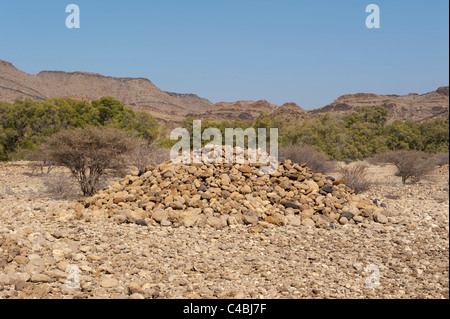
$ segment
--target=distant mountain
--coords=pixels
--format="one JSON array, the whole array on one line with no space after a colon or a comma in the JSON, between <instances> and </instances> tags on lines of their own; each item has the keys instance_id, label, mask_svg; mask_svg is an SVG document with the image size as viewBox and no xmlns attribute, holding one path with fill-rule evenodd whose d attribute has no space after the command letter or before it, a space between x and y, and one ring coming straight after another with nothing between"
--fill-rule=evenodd
<instances>
[{"instance_id":1,"label":"distant mountain","mask_svg":"<svg viewBox=\"0 0 450 319\"><path fill-rule=\"evenodd\" d=\"M289 121L310 118L307 112L294 103L287 103L282 106L271 104L265 100L261 100L258 101L219 102L207 108L200 112L187 114L190 116L208 120L221 121L219 120L238 118L245 121L252 120L258 116L263 112L272 116L273 117L279 116Z\"/></svg>"},{"instance_id":2,"label":"distant mountain","mask_svg":"<svg viewBox=\"0 0 450 319\"><path fill-rule=\"evenodd\" d=\"M14 67L11 63L0 60L0 100L12 102L18 97L29 98L33 100L40 101L55 97L59 98L66 97L91 100L100 98L104 96L111 96L123 102L126 106L135 110L147 110L158 120L174 124L181 122L186 116L218 121L226 119L239 118L243 120L254 120L262 111L274 117L278 116L290 121L300 121L329 112L338 113L353 111L362 106L384 106L390 110L389 118L390 122L397 119L415 121L419 122L440 117L447 118L449 111L449 87L442 87L433 92L421 95L415 94L410 94L402 96L394 95L381 95L362 93L345 95L340 97L330 104L318 109L306 111L294 103L287 103L280 106L272 104L264 100L254 101L220 102L215 104L194 94L185 94L162 91L149 80L144 78L120 78L85 72L43 71L35 75L23 72Z\"/></svg>"},{"instance_id":3,"label":"distant mountain","mask_svg":"<svg viewBox=\"0 0 450 319\"><path fill-rule=\"evenodd\" d=\"M193 110L198 111L205 107L211 106L212 103L193 94L181 94L165 92L156 87L150 80L143 78L119 78L84 72L43 71L35 75L28 74L17 69L10 63L0 60L0 100L12 102L18 97L28 98L39 101L54 97L58 98L65 97L92 99L98 99L104 96L112 96L133 109L141 109L150 111L158 120L171 121L182 120L185 114Z\"/></svg>"},{"instance_id":4,"label":"distant mountain","mask_svg":"<svg viewBox=\"0 0 450 319\"><path fill-rule=\"evenodd\" d=\"M330 104L318 109L308 112L312 115L317 115L329 112L344 112L353 111L360 107L366 106L367 107L382 106L390 110L389 115L389 122L396 120L408 120L418 122L439 118L447 118L449 115L449 87L439 87L436 91L420 95L413 93L401 96L397 95L382 95L362 93L343 95Z\"/></svg>"}]
</instances>

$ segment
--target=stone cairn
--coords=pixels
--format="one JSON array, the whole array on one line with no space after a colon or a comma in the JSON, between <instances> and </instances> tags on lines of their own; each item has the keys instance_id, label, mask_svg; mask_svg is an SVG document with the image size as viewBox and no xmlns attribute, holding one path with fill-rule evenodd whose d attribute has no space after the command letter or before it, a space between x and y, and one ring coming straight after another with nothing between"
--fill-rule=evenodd
<instances>
[{"instance_id":1,"label":"stone cairn","mask_svg":"<svg viewBox=\"0 0 450 319\"><path fill-rule=\"evenodd\" d=\"M84 201L83 213L93 216L97 215L108 216L118 223L129 222L145 226L149 223L177 227L200 227L208 225L215 228L223 228L230 225L246 224L254 227L281 226L287 225L296 226L303 225L327 229L350 223L355 224L375 222L388 223L386 210L362 198L346 185L344 180L336 180L332 177L313 172L304 164L298 164L285 160L278 165L278 169L270 174L265 174L260 171L261 164L248 162L248 150L233 148L234 154L244 154L245 164L227 163L214 163L188 164L169 161L156 166L147 166L145 170L132 172L119 183L99 192Z\"/></svg>"}]
</instances>

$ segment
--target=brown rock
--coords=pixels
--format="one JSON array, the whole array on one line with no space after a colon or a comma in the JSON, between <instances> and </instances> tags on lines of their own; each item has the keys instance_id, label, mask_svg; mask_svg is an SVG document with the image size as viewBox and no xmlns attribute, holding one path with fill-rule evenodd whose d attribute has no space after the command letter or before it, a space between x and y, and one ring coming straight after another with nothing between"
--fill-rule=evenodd
<instances>
[{"instance_id":1,"label":"brown rock","mask_svg":"<svg viewBox=\"0 0 450 319\"><path fill-rule=\"evenodd\" d=\"M167 211L161 210L157 210L153 212L152 212L151 216L155 221L160 222L163 220L167 220L167 219L169 215Z\"/></svg>"},{"instance_id":2,"label":"brown rock","mask_svg":"<svg viewBox=\"0 0 450 319\"><path fill-rule=\"evenodd\" d=\"M84 206L80 204L76 204L78 205L75 205L74 210L76 213L83 213L84 211Z\"/></svg>"},{"instance_id":3,"label":"brown rock","mask_svg":"<svg viewBox=\"0 0 450 319\"><path fill-rule=\"evenodd\" d=\"M312 219L306 218L308 219L304 219L302 222L302 225L306 226L315 227L315 223Z\"/></svg>"},{"instance_id":4,"label":"brown rock","mask_svg":"<svg viewBox=\"0 0 450 319\"><path fill-rule=\"evenodd\" d=\"M242 173L251 173L252 171L252 167L251 167L247 165L244 165L240 167L239 170Z\"/></svg>"},{"instance_id":5,"label":"brown rock","mask_svg":"<svg viewBox=\"0 0 450 319\"><path fill-rule=\"evenodd\" d=\"M207 219L207 225L208 225L214 228L219 229L223 228L223 227L227 226L227 221L217 217L211 216Z\"/></svg>"},{"instance_id":6,"label":"brown rock","mask_svg":"<svg viewBox=\"0 0 450 319\"><path fill-rule=\"evenodd\" d=\"M118 204L124 202L125 202L125 198L121 197L118 197L113 200L114 204Z\"/></svg>"},{"instance_id":7,"label":"brown rock","mask_svg":"<svg viewBox=\"0 0 450 319\"><path fill-rule=\"evenodd\" d=\"M363 218L362 216L355 216L354 215L353 220L358 223L362 223L364 219Z\"/></svg>"},{"instance_id":8,"label":"brown rock","mask_svg":"<svg viewBox=\"0 0 450 319\"><path fill-rule=\"evenodd\" d=\"M263 227L260 225L253 225L255 226L251 226L248 228L248 232L251 233L261 233L263 231Z\"/></svg>"},{"instance_id":9,"label":"brown rock","mask_svg":"<svg viewBox=\"0 0 450 319\"><path fill-rule=\"evenodd\" d=\"M245 224L250 225L254 225L258 223L259 219L259 215L258 213L253 211L249 211L249 212L243 215L243 220Z\"/></svg>"},{"instance_id":10,"label":"brown rock","mask_svg":"<svg viewBox=\"0 0 450 319\"><path fill-rule=\"evenodd\" d=\"M332 184L336 186L339 185L344 184L346 183L344 179L337 179L339 180L335 180Z\"/></svg>"},{"instance_id":11,"label":"brown rock","mask_svg":"<svg viewBox=\"0 0 450 319\"><path fill-rule=\"evenodd\" d=\"M193 210L182 212L180 215L181 223L186 227L190 227L194 226L198 219L200 212L201 214L201 209L193 209Z\"/></svg>"},{"instance_id":12,"label":"brown rock","mask_svg":"<svg viewBox=\"0 0 450 319\"><path fill-rule=\"evenodd\" d=\"M43 274L33 274L31 277L31 282L40 283L45 283L52 282L52 280L50 276Z\"/></svg>"},{"instance_id":13,"label":"brown rock","mask_svg":"<svg viewBox=\"0 0 450 319\"><path fill-rule=\"evenodd\" d=\"M273 224L279 226L280 221L279 217L271 216L269 216L265 218L265 221L268 223Z\"/></svg>"},{"instance_id":14,"label":"brown rock","mask_svg":"<svg viewBox=\"0 0 450 319\"><path fill-rule=\"evenodd\" d=\"M388 223L388 219L385 215L381 214L378 214L374 215L374 220L379 223L382 224L386 224Z\"/></svg>"},{"instance_id":15,"label":"brown rock","mask_svg":"<svg viewBox=\"0 0 450 319\"><path fill-rule=\"evenodd\" d=\"M310 209L303 210L301 213L302 218L304 219L311 218L314 214L314 210L310 208Z\"/></svg>"},{"instance_id":16,"label":"brown rock","mask_svg":"<svg viewBox=\"0 0 450 319\"><path fill-rule=\"evenodd\" d=\"M208 200L215 197L215 194L214 193L210 193L209 191L202 193L201 197L202 199L206 199Z\"/></svg>"},{"instance_id":17,"label":"brown rock","mask_svg":"<svg viewBox=\"0 0 450 319\"><path fill-rule=\"evenodd\" d=\"M14 257L14 261L19 264L26 265L29 261L30 260L26 257L21 255Z\"/></svg>"},{"instance_id":18,"label":"brown rock","mask_svg":"<svg viewBox=\"0 0 450 319\"><path fill-rule=\"evenodd\" d=\"M248 185L244 185L240 190L241 193L244 194L250 194L252 191L251 187Z\"/></svg>"},{"instance_id":19,"label":"brown rock","mask_svg":"<svg viewBox=\"0 0 450 319\"><path fill-rule=\"evenodd\" d=\"M100 286L104 288L115 288L119 286L119 282L117 279L109 277L105 277L100 280Z\"/></svg>"}]
</instances>

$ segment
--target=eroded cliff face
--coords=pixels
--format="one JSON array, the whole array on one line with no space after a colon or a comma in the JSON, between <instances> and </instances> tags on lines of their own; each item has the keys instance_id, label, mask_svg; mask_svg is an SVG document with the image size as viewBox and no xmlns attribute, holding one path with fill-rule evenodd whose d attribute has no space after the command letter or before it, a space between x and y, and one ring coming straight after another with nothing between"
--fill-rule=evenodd
<instances>
[{"instance_id":1,"label":"eroded cliff face","mask_svg":"<svg viewBox=\"0 0 450 319\"><path fill-rule=\"evenodd\" d=\"M79 99L98 99L104 96L112 96L132 108L139 109L147 109L157 118L163 120L174 120L183 118L186 113L192 110L198 110L206 106L212 105L212 103L193 94L180 94L165 92L156 87L150 80L142 78L119 78L84 72L44 71L34 75L20 71L8 62L0 61L0 100L12 102L18 97L28 98L39 101L54 97L71 97Z\"/></svg>"}]
</instances>

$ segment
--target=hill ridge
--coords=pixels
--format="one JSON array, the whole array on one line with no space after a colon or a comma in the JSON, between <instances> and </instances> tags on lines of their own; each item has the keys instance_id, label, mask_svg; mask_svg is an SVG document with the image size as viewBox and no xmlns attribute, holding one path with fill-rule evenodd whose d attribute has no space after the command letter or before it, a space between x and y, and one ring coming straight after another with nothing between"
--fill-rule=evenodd
<instances>
[{"instance_id":1,"label":"hill ridge","mask_svg":"<svg viewBox=\"0 0 450 319\"><path fill-rule=\"evenodd\" d=\"M161 90L149 79L141 77L116 77L90 72L77 71L69 72L57 70L45 70L35 74L29 74L18 69L11 63L0 59L0 100L10 102L19 97L40 101L50 98L76 97L90 99L96 99L106 96L112 96L134 110L147 110L158 120L165 122L178 123L188 116L209 120L219 120L238 118L245 120L252 120L262 112L275 116L279 116L290 121L300 121L329 112L336 113L351 112L362 106L382 106L390 109L389 122L396 120L409 120L417 122L437 118L447 118L449 109L449 86L442 86L434 91L422 94L410 93L406 95L387 95L367 93L344 94L329 104L313 110L305 110L292 101L279 105L272 104L263 98L257 101L243 100L232 102L219 102L214 104L207 99L192 93L179 93Z\"/></svg>"}]
</instances>

